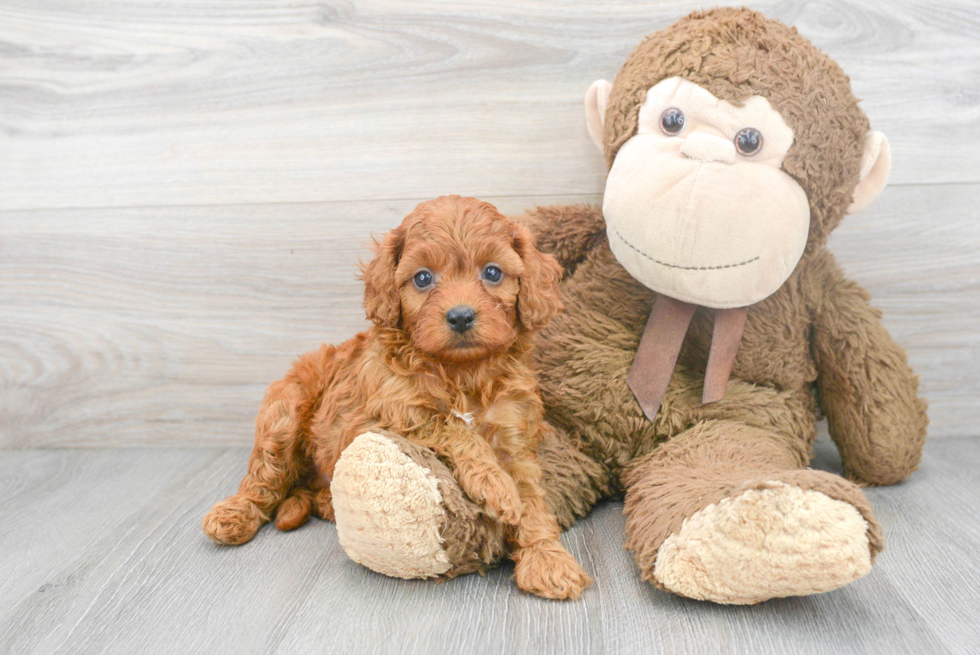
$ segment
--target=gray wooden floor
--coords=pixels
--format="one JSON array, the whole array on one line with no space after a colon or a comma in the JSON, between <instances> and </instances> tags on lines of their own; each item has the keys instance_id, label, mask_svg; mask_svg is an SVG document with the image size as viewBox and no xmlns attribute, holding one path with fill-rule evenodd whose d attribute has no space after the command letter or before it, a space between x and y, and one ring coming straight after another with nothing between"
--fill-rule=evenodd
<instances>
[{"instance_id":1,"label":"gray wooden floor","mask_svg":"<svg viewBox=\"0 0 980 655\"><path fill-rule=\"evenodd\" d=\"M505 565L484 578L472 575L441 584L385 578L355 564L340 549L333 524L316 521L289 535L265 527L249 545L231 549L212 546L200 531L200 518L212 502L235 489L248 451L236 448L9 451L0 454L0 628L0 653L394 653L752 653L980 653L980 513L976 507L980 492L980 438L930 440L922 469L902 485L868 491L889 540L871 575L845 588L818 596L778 600L751 607L725 607L685 600L657 590L641 581L628 553L622 549L624 521L619 503L608 502L564 535L564 542L596 579L580 602L558 603L527 596L516 589ZM817 465L833 470L840 464L830 443L819 443Z\"/></svg>"}]
</instances>

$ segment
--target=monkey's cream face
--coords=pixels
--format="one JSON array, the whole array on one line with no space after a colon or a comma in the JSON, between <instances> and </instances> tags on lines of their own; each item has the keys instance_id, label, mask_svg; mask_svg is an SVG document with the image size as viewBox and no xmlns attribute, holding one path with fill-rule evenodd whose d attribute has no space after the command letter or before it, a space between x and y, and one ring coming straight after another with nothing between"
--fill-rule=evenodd
<instances>
[{"instance_id":1,"label":"monkey's cream face","mask_svg":"<svg viewBox=\"0 0 980 655\"><path fill-rule=\"evenodd\" d=\"M809 201L803 189L780 167L794 140L793 131L763 96L752 96L740 108L718 98L695 83L676 77L662 81L650 89L640 110L638 132L619 149L607 179L603 205L610 246L615 256L631 275L654 291L690 303L717 308L742 307L760 301L775 292L793 271L806 246L810 217Z\"/></svg>"}]
</instances>

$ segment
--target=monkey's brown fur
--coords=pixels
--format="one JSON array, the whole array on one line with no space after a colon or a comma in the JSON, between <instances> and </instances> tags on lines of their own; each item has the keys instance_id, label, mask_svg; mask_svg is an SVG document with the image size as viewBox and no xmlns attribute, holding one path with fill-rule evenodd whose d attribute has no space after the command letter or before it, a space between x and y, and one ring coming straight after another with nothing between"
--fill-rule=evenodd
<instances>
[{"instance_id":1,"label":"monkey's brown fur","mask_svg":"<svg viewBox=\"0 0 980 655\"><path fill-rule=\"evenodd\" d=\"M450 461L460 487L505 526L519 588L549 598L577 598L591 580L560 544L557 518L547 510L536 451L548 428L530 362L533 335L561 309L557 291L560 270L553 257L539 253L528 230L507 220L487 203L451 195L419 205L383 242L364 272L366 309L375 326L338 347L326 346L300 357L286 377L270 386L258 415L254 450L238 494L216 504L204 520L204 531L219 544L240 544L250 540L261 525L275 513L278 529L296 529L314 512L325 519L334 518L329 483L341 452L362 432L390 430ZM500 548L483 544L464 549L478 561L451 555L457 573L472 570ZM464 305L477 310L471 329L461 333L448 328L447 310ZM443 535L458 544L471 541L463 522L448 521ZM480 278L483 267L491 262L503 271L503 279L491 284ZM436 281L424 290L412 282L416 272L425 268ZM449 513L466 513L471 523L487 523L459 501ZM481 540L499 540L499 529L471 529ZM419 461L426 456L403 445L402 449ZM453 504L454 494L443 491L444 503ZM472 427L463 417L472 415Z\"/></svg>"},{"instance_id":2,"label":"monkey's brown fur","mask_svg":"<svg viewBox=\"0 0 980 655\"><path fill-rule=\"evenodd\" d=\"M748 10L723 9L693 14L649 38L632 53L616 78L606 113L606 153L610 166L619 148L637 129L637 110L647 88L670 76L685 77L733 104L752 95L765 95L797 135L782 168L805 189L812 209L807 251L789 279L775 294L751 308L728 390L721 403L702 405L701 385L711 339L712 317L708 310L697 310L670 387L655 422L647 421L624 381L656 295L627 274L608 248L601 212L589 207L541 207L524 219L545 251L552 252L569 272L560 287L566 311L544 331L537 359L547 416L607 468L616 487L626 492L628 543L648 580L661 543L690 516L708 505L776 480L819 492L854 505L867 521L872 554L882 547L881 531L858 484L892 484L908 476L918 465L927 425L926 410L904 352L883 329L866 291L846 277L825 246L828 234L843 218L856 186L868 121L851 93L848 79L838 66L792 29ZM820 414L827 416L831 434L840 451L849 480L807 468Z\"/></svg>"}]
</instances>

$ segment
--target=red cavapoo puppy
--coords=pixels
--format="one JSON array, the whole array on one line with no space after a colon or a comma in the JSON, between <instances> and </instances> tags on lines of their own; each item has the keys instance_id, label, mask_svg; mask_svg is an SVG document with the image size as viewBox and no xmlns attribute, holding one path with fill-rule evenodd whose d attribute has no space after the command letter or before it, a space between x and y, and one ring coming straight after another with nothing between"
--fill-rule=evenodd
<instances>
[{"instance_id":1,"label":"red cavapoo puppy","mask_svg":"<svg viewBox=\"0 0 980 655\"><path fill-rule=\"evenodd\" d=\"M577 598L592 581L559 542L559 526L545 504L535 452L546 426L531 360L532 335L561 310L557 287L562 270L552 257L539 252L529 231L503 217L490 203L451 195L420 204L380 244L375 258L364 268L365 310L374 325L338 347L324 346L299 358L285 378L270 385L257 417L255 446L238 494L216 504L204 518L203 527L210 538L220 544L244 544L275 513L277 527L286 530L301 526L313 512L325 519L334 519L329 482L342 451L361 433L382 429L398 433L451 461L461 489L506 527L515 565L515 579L520 589L549 598Z\"/></svg>"}]
</instances>

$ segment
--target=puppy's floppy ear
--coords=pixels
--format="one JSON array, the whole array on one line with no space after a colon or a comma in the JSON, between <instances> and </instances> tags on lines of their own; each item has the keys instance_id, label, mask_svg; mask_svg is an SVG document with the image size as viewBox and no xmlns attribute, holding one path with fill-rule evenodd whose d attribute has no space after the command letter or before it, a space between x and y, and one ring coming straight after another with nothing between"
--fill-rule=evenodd
<instances>
[{"instance_id":1,"label":"puppy's floppy ear","mask_svg":"<svg viewBox=\"0 0 980 655\"><path fill-rule=\"evenodd\" d=\"M523 261L524 269L520 279L517 307L518 317L526 330L537 330L542 328L563 309L558 290L558 285L562 277L563 270L554 257L540 252L536 247L534 237L527 228L516 224L514 234L514 248Z\"/></svg>"},{"instance_id":2,"label":"puppy's floppy ear","mask_svg":"<svg viewBox=\"0 0 980 655\"><path fill-rule=\"evenodd\" d=\"M362 266L360 277L365 283L364 304L367 318L380 327L394 328L398 326L400 315L400 295L395 279L396 268L404 245L404 230L400 227L388 232L381 241L374 240L375 256L368 264Z\"/></svg>"}]
</instances>

